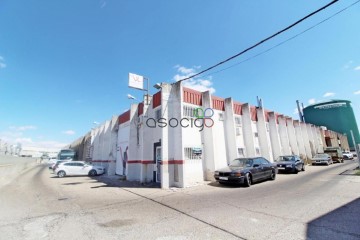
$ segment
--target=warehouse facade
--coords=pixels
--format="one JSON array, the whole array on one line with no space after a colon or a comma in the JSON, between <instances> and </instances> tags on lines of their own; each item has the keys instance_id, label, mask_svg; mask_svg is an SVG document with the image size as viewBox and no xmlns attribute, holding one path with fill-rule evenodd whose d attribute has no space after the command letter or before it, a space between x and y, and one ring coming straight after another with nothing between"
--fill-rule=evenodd
<instances>
[{"instance_id":1,"label":"warehouse facade","mask_svg":"<svg viewBox=\"0 0 360 240\"><path fill-rule=\"evenodd\" d=\"M211 95L209 91L205 92L199 92L182 86L180 82L172 84L163 83L160 91L153 95L150 99L138 104L132 104L129 110L118 117L115 116L110 120L88 133L88 141L82 140L80 144L71 144L75 147L83 148L83 152L87 152L83 158L107 167L108 174L125 175L127 180L145 182L159 182L163 188L173 187L186 187L208 180L213 180L213 174L216 169L227 166L230 161L238 157L245 157L262 156L272 161L281 155L297 154L306 159L310 159L315 153L321 153L326 146L339 147L348 151L349 147L346 136L311 124L306 124L272 111L267 110L259 106L252 106L246 103L240 103L231 98L224 99ZM327 135L331 142L324 139Z\"/></svg>"}]
</instances>

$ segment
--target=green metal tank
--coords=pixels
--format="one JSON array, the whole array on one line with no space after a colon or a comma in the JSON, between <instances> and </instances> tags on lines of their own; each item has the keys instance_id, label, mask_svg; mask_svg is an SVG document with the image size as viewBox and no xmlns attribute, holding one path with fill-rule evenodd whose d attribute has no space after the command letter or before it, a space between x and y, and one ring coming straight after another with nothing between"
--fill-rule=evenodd
<instances>
[{"instance_id":1,"label":"green metal tank","mask_svg":"<svg viewBox=\"0 0 360 240\"><path fill-rule=\"evenodd\" d=\"M341 133L346 133L350 148L354 149L354 146L350 131L351 129L353 132L356 144L360 144L360 137L358 127L355 116L353 110L351 106L351 102L347 100L332 100L329 101L318 103L308 106L303 109L304 118L306 123L311 123L318 126L324 126L331 130Z\"/></svg>"}]
</instances>

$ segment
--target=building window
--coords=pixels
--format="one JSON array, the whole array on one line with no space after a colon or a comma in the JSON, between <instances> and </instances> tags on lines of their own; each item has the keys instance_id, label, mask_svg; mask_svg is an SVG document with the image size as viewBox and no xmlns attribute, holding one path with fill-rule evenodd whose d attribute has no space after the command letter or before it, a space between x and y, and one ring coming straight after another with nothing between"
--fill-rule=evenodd
<instances>
[{"instance_id":1,"label":"building window","mask_svg":"<svg viewBox=\"0 0 360 240\"><path fill-rule=\"evenodd\" d=\"M191 160L202 159L202 148L190 147L185 147L184 149L185 159L187 160Z\"/></svg>"},{"instance_id":2,"label":"building window","mask_svg":"<svg viewBox=\"0 0 360 240\"><path fill-rule=\"evenodd\" d=\"M235 117L235 122L236 126L241 126L242 124L241 117Z\"/></svg>"},{"instance_id":3,"label":"building window","mask_svg":"<svg viewBox=\"0 0 360 240\"><path fill-rule=\"evenodd\" d=\"M241 128L237 127L236 130L236 136L240 136L241 134Z\"/></svg>"},{"instance_id":4,"label":"building window","mask_svg":"<svg viewBox=\"0 0 360 240\"><path fill-rule=\"evenodd\" d=\"M257 139L258 136L258 132L255 132L254 135Z\"/></svg>"},{"instance_id":5,"label":"building window","mask_svg":"<svg viewBox=\"0 0 360 240\"><path fill-rule=\"evenodd\" d=\"M244 148L237 148L238 153L238 157L245 157Z\"/></svg>"},{"instance_id":6,"label":"building window","mask_svg":"<svg viewBox=\"0 0 360 240\"><path fill-rule=\"evenodd\" d=\"M157 109L155 112L155 116L156 120L159 120L161 117L161 109Z\"/></svg>"},{"instance_id":7,"label":"building window","mask_svg":"<svg viewBox=\"0 0 360 240\"><path fill-rule=\"evenodd\" d=\"M269 123L268 122L265 124L267 132L269 132Z\"/></svg>"},{"instance_id":8,"label":"building window","mask_svg":"<svg viewBox=\"0 0 360 240\"><path fill-rule=\"evenodd\" d=\"M260 153L260 148L257 147L255 150L256 150L256 155L258 155L259 157Z\"/></svg>"},{"instance_id":9,"label":"building window","mask_svg":"<svg viewBox=\"0 0 360 240\"><path fill-rule=\"evenodd\" d=\"M219 121L224 121L224 114L223 113L219 113Z\"/></svg>"},{"instance_id":10,"label":"building window","mask_svg":"<svg viewBox=\"0 0 360 240\"><path fill-rule=\"evenodd\" d=\"M197 108L193 107L184 105L183 108L183 116L186 117L191 118L195 118L195 114L194 113L196 109L198 109L198 106ZM197 114L202 114L201 111Z\"/></svg>"}]
</instances>

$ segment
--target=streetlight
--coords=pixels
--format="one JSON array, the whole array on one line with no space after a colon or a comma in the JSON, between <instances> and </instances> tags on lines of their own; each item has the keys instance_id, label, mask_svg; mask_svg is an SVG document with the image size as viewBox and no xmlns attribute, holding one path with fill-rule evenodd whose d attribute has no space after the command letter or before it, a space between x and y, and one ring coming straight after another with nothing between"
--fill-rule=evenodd
<instances>
[{"instance_id":1,"label":"streetlight","mask_svg":"<svg viewBox=\"0 0 360 240\"><path fill-rule=\"evenodd\" d=\"M162 84L160 83L156 83L153 87L159 90L162 88Z\"/></svg>"},{"instance_id":2,"label":"streetlight","mask_svg":"<svg viewBox=\"0 0 360 240\"><path fill-rule=\"evenodd\" d=\"M129 94L127 94L127 97L128 99L137 100L135 97Z\"/></svg>"}]
</instances>

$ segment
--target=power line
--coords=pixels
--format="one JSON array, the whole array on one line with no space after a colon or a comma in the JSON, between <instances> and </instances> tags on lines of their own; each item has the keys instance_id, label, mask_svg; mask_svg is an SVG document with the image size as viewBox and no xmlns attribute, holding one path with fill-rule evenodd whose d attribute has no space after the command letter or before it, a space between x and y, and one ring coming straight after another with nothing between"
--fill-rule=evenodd
<instances>
[{"instance_id":1,"label":"power line","mask_svg":"<svg viewBox=\"0 0 360 240\"><path fill-rule=\"evenodd\" d=\"M232 56L202 71L193 75L180 80L179 81L179 82L187 80L197 76L229 61L237 57L254 48L273 38L278 35L286 31L300 23L310 17L325 9L330 6L339 1L340 0L333 0L333 1L313 12L309 14L297 21L287 27L268 37L249 47L235 55Z\"/></svg>"},{"instance_id":2,"label":"power line","mask_svg":"<svg viewBox=\"0 0 360 240\"><path fill-rule=\"evenodd\" d=\"M244 60L234 64L228 67L218 70L219 71L208 73L210 74L203 75L200 77L206 77L226 70L231 68L248 61L253 59L274 49L290 41L312 29L329 20L337 15L341 13L360 2L360 0L357 0L357 1L346 7L337 12L323 20L312 26L293 36L269 48L259 53Z\"/></svg>"}]
</instances>

